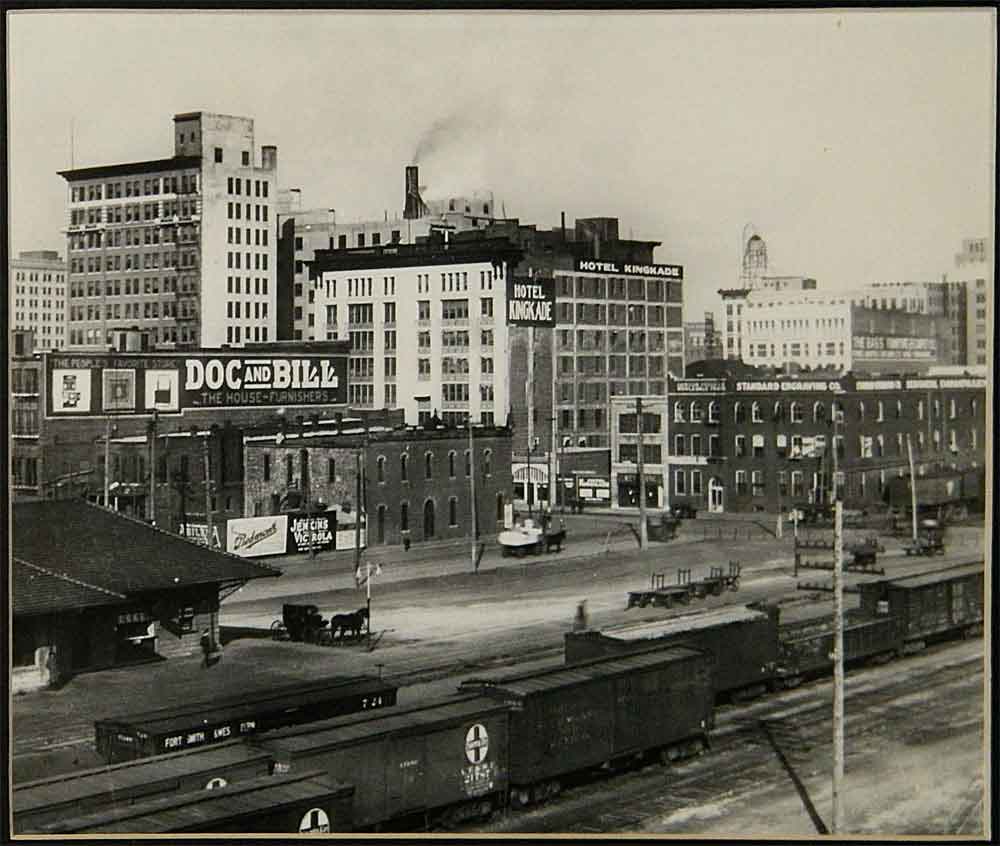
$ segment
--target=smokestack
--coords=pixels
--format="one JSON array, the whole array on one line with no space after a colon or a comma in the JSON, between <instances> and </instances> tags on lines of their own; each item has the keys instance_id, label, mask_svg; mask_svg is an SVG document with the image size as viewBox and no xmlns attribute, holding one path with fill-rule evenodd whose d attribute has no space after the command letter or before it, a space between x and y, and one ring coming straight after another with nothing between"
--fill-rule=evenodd
<instances>
[{"instance_id":1,"label":"smokestack","mask_svg":"<svg viewBox=\"0 0 1000 846\"><path fill-rule=\"evenodd\" d=\"M419 219L427 214L427 208L420 197L418 183L418 168L415 164L405 168L405 200L403 217L407 220Z\"/></svg>"},{"instance_id":2,"label":"smokestack","mask_svg":"<svg viewBox=\"0 0 1000 846\"><path fill-rule=\"evenodd\" d=\"M566 224L565 213L564 210L561 214L561 239L565 244L566 238Z\"/></svg>"}]
</instances>

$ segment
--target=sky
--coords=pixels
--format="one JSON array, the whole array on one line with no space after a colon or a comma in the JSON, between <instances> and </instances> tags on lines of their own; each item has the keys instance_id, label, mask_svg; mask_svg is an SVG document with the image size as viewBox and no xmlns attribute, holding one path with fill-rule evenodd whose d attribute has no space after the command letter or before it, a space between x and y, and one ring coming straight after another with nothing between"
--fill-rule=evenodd
<instances>
[{"instance_id":1,"label":"sky","mask_svg":"<svg viewBox=\"0 0 1000 846\"><path fill-rule=\"evenodd\" d=\"M194 12L15 12L8 17L9 249L65 249L66 185L57 170L171 156L173 114L199 110L254 117L257 143L278 145L279 186L301 188L305 207L335 208L338 220L368 219L402 213L404 165L417 161L426 198L489 189L507 215L546 229L581 216L618 216L621 236L660 241L655 261L684 265L686 320L719 308L718 288L736 286L747 224L765 238L772 272L813 276L823 288L846 288L872 281L937 279L951 270L962 238L994 234L996 19L992 9L722 12Z\"/></svg>"}]
</instances>

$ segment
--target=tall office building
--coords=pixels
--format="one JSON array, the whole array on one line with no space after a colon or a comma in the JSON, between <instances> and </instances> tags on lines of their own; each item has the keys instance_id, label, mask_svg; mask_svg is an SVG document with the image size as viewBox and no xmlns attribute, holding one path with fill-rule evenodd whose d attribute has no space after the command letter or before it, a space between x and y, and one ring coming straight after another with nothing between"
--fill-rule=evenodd
<instances>
[{"instance_id":1,"label":"tall office building","mask_svg":"<svg viewBox=\"0 0 1000 846\"><path fill-rule=\"evenodd\" d=\"M105 348L114 330L134 326L144 330L154 345L214 346L276 340L276 239L273 234L278 152L273 145L257 149L253 119L194 111L174 116L174 155L169 158L60 171L69 186L67 233L68 260L67 345L69 349Z\"/></svg>"},{"instance_id":2,"label":"tall office building","mask_svg":"<svg viewBox=\"0 0 1000 846\"><path fill-rule=\"evenodd\" d=\"M988 315L990 308L990 297L993 291L994 277L992 242L987 238L963 239L961 251L955 255L956 271L947 275L947 282L955 289L965 288L966 326L966 365L985 366L991 359L989 347Z\"/></svg>"},{"instance_id":3,"label":"tall office building","mask_svg":"<svg viewBox=\"0 0 1000 846\"><path fill-rule=\"evenodd\" d=\"M14 329L34 332L34 347L39 350L60 349L66 345L66 263L55 250L21 251L18 258L9 260L8 288Z\"/></svg>"}]
</instances>

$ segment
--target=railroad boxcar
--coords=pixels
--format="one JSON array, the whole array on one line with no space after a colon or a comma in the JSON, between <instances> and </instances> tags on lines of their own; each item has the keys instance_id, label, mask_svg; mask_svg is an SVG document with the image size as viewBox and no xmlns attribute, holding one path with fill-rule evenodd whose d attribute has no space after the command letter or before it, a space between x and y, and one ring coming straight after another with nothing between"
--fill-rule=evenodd
<instances>
[{"instance_id":1,"label":"railroad boxcar","mask_svg":"<svg viewBox=\"0 0 1000 846\"><path fill-rule=\"evenodd\" d=\"M686 614L659 621L618 626L600 631L569 632L565 636L565 663L572 664L601 657L617 656L677 645L685 645L708 652L714 659L714 684L717 697L738 699L750 694L763 692L773 674L778 655L778 611L776 607L756 606L733 606Z\"/></svg>"},{"instance_id":2,"label":"railroad boxcar","mask_svg":"<svg viewBox=\"0 0 1000 846\"><path fill-rule=\"evenodd\" d=\"M672 647L649 652L594 661L493 680L465 680L460 689L484 693L510 705L510 731L509 774L512 804L519 805L544 798L559 791L561 778L580 771L623 763L657 750L666 758L688 753L705 747L713 721L713 693L710 655L685 647Z\"/></svg>"},{"instance_id":3,"label":"railroad boxcar","mask_svg":"<svg viewBox=\"0 0 1000 846\"><path fill-rule=\"evenodd\" d=\"M280 730L256 737L253 741L275 758L275 772L322 770L334 778L349 780L355 784L353 818L356 829L391 828L420 821L421 828L440 822L447 824L486 814L503 804L507 791L508 706L488 697L468 696L428 704L329 720L322 723Z\"/></svg>"},{"instance_id":4,"label":"railroad boxcar","mask_svg":"<svg viewBox=\"0 0 1000 846\"><path fill-rule=\"evenodd\" d=\"M93 833L126 835L139 834L195 833L282 834L319 833L351 830L351 805L354 786L333 781L320 773L308 773L266 776L240 782L212 791L203 790L146 800L129 806L110 809L66 819L43 826L40 833L47 834Z\"/></svg>"},{"instance_id":5,"label":"railroad boxcar","mask_svg":"<svg viewBox=\"0 0 1000 846\"><path fill-rule=\"evenodd\" d=\"M372 676L333 677L321 682L298 684L116 718L95 721L96 748L99 754L111 763L216 743L283 726L310 722L344 714L395 705L397 688Z\"/></svg>"},{"instance_id":6,"label":"railroad boxcar","mask_svg":"<svg viewBox=\"0 0 1000 846\"><path fill-rule=\"evenodd\" d=\"M826 615L806 624L790 626L781 631L776 683L788 687L793 686L805 678L832 671L834 628L832 616ZM858 615L847 615L843 635L845 666L871 660L886 660L895 656L902 646L895 618L865 618Z\"/></svg>"},{"instance_id":7,"label":"railroad boxcar","mask_svg":"<svg viewBox=\"0 0 1000 846\"><path fill-rule=\"evenodd\" d=\"M903 578L883 580L861 584L861 606L868 614L893 616L898 622L900 638L910 648L920 648L925 642L956 634L967 635L981 632L983 618L984 590L984 562L976 562Z\"/></svg>"},{"instance_id":8,"label":"railroad boxcar","mask_svg":"<svg viewBox=\"0 0 1000 846\"><path fill-rule=\"evenodd\" d=\"M221 787L231 783L271 774L272 758L265 750L253 749L238 739L206 748L194 749L103 767L69 773L14 785L12 792L13 822L15 832L36 831L40 825L114 806L125 806L157 796Z\"/></svg>"}]
</instances>

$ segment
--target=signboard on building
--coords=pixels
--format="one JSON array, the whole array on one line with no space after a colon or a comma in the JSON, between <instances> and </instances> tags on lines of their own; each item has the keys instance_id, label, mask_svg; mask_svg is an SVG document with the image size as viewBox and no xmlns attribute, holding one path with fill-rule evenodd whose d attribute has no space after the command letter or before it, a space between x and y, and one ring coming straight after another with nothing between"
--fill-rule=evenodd
<instances>
[{"instance_id":1,"label":"signboard on building","mask_svg":"<svg viewBox=\"0 0 1000 846\"><path fill-rule=\"evenodd\" d=\"M308 353L269 352L238 353L186 352L182 354L110 353L51 354L46 357L47 416L148 415L152 413L179 413L189 409L335 405L347 404L347 348L342 352Z\"/></svg>"},{"instance_id":2,"label":"signboard on building","mask_svg":"<svg viewBox=\"0 0 1000 846\"><path fill-rule=\"evenodd\" d=\"M658 277L679 280L683 280L683 267L678 265L648 263L648 264L584 259L576 259L575 268L578 272L595 273L624 276Z\"/></svg>"},{"instance_id":3,"label":"signboard on building","mask_svg":"<svg viewBox=\"0 0 1000 846\"><path fill-rule=\"evenodd\" d=\"M873 359L897 359L930 361L937 359L937 339L933 337L911 337L864 335L854 335L852 341L853 354L856 358Z\"/></svg>"},{"instance_id":4,"label":"signboard on building","mask_svg":"<svg viewBox=\"0 0 1000 846\"><path fill-rule=\"evenodd\" d=\"M516 279L508 277L507 284L507 325L531 327L555 327L555 283L553 279Z\"/></svg>"},{"instance_id":5,"label":"signboard on building","mask_svg":"<svg viewBox=\"0 0 1000 846\"><path fill-rule=\"evenodd\" d=\"M682 379L672 380L672 391L676 393L691 393L695 394L722 393L726 392L726 379L694 379L690 380Z\"/></svg>"},{"instance_id":6,"label":"signboard on building","mask_svg":"<svg viewBox=\"0 0 1000 846\"><path fill-rule=\"evenodd\" d=\"M300 514L288 515L288 544L287 549L289 553L299 553L329 549L334 547L337 529L336 518L336 512L326 512L318 514Z\"/></svg>"},{"instance_id":7,"label":"signboard on building","mask_svg":"<svg viewBox=\"0 0 1000 846\"><path fill-rule=\"evenodd\" d=\"M253 557L285 553L288 545L288 515L272 515L274 516L231 519L227 526L227 552L243 557Z\"/></svg>"}]
</instances>

